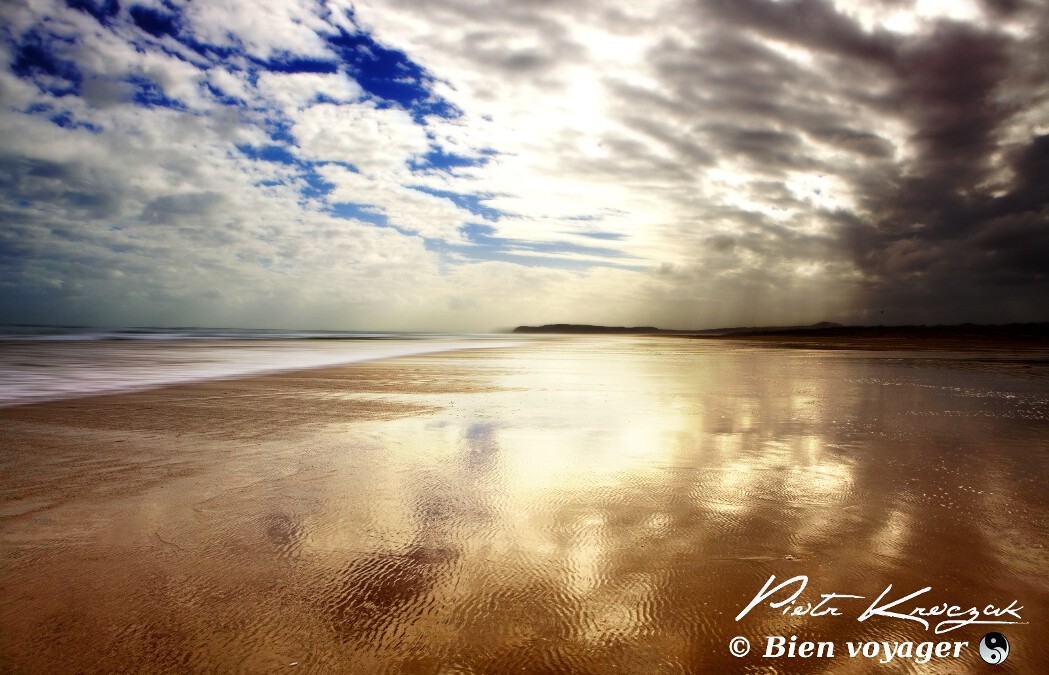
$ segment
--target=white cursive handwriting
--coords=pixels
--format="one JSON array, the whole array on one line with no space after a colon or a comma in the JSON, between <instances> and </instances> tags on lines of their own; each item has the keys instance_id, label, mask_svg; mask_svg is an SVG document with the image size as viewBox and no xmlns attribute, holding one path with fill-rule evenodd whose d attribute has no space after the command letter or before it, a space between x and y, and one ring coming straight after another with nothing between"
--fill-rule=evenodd
<instances>
[{"instance_id":1,"label":"white cursive handwriting","mask_svg":"<svg viewBox=\"0 0 1049 675\"><path fill-rule=\"evenodd\" d=\"M1023 608L1015 599L1005 608L992 604L985 605L982 610L976 606L965 607L946 603L926 607L908 604L933 589L928 586L893 600L885 600L894 587L890 583L885 589L857 618L861 623L874 616L916 622L927 630L931 627L927 617L946 617L935 625L934 634L943 634L968 625L995 625L1024 624L1020 612ZM781 613L785 616L842 616L840 609L831 602L836 600L865 599L865 595L824 593L816 603L798 601L808 585L809 578L804 575L798 575L774 585L776 578L773 574L750 602L734 619L738 622L757 606L767 601L770 608L777 609L785 607Z\"/></svg>"}]
</instances>

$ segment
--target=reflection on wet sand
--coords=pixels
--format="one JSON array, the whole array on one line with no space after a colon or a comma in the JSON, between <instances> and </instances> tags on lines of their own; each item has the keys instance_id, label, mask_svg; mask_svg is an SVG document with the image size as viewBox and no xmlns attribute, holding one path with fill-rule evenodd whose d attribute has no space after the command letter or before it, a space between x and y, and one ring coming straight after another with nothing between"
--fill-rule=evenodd
<instances>
[{"instance_id":1,"label":"reflection on wet sand","mask_svg":"<svg viewBox=\"0 0 1049 675\"><path fill-rule=\"evenodd\" d=\"M537 343L515 350L447 354L121 397L122 406L216 416L215 386L231 401L257 401L262 410L300 407L284 428L259 439L239 417L219 436L171 422L128 430L102 399L6 410L2 543L0 657L11 672L233 670L257 672L293 668L316 672L871 672L959 672L981 666L975 646L987 627L970 625L946 636L971 643L961 660L873 662L837 655L834 661L731 656L727 643L738 634L759 643L766 634L835 641L938 640L914 621L856 618L869 603L844 604L842 617L785 616L765 605L736 623L735 617L770 577L809 576L811 600L830 592L876 596L889 584L907 593L932 585L925 602L1003 603L1018 598L1030 625L1004 626L1014 649L1002 672L1034 672L1049 659L1042 635L1049 610L1049 505L1042 488L1049 464L1049 380L966 367L968 355L792 351L668 339L582 338ZM41 504L57 474L70 483L74 496ZM94 416L93 435L79 436L85 416ZM62 463L75 455L80 471L62 473Z\"/></svg>"}]
</instances>

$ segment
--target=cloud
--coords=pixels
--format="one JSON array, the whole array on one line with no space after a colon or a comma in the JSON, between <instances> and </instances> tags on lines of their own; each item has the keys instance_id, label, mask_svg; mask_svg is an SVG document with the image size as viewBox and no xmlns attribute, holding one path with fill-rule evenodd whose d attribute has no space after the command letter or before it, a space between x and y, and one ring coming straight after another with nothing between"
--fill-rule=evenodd
<instances>
[{"instance_id":1,"label":"cloud","mask_svg":"<svg viewBox=\"0 0 1049 675\"><path fill-rule=\"evenodd\" d=\"M364 91L358 83L344 73L293 73L263 72L258 75L256 87L261 94L277 103L288 115L306 108L314 103L325 101L338 104L356 102L364 97ZM238 79L231 87L241 92L247 91ZM248 99L248 94L242 94L240 98Z\"/></svg>"},{"instance_id":2,"label":"cloud","mask_svg":"<svg viewBox=\"0 0 1049 675\"><path fill-rule=\"evenodd\" d=\"M565 49L564 31L532 44L532 52L562 59L558 67L535 68L550 95L508 106L513 110L558 109L562 82L581 69L599 83L585 108L595 118L589 136L566 119L551 129L541 113L519 123L517 150L485 176L496 207L560 229L556 220L583 213L599 214L610 202L629 215L623 243L675 269L696 271L673 277L695 296L702 283L798 308L783 288L801 282L830 300L822 310L851 320L1014 320L1044 315L1036 299L1045 292L1044 277L1023 258L1008 256L990 233L1009 226L1013 242L1038 249L1046 226L1045 204L1025 186L1026 201L1012 194L1036 173L1008 157L1036 155L1043 129L1047 79L1030 65L1044 59L1046 42L1020 26L1045 24L1045 11L1017 3L1008 8L1011 25L994 24L976 5L965 10L920 8L909 21L892 6L875 21L863 22L859 8L814 1L770 3L756 0L660 6L659 15L674 17L674 27L651 31L636 62L597 63L589 53ZM414 23L375 9L365 18L415 44L434 41L432 58L445 70L481 71L475 50L413 34ZM603 23L608 42L627 44L607 17L579 18L574 9L547 7L533 23ZM463 91L456 103L468 111L520 96L529 79L523 84L494 83L504 94ZM475 21L487 23L487 44L513 43L507 22L492 20L482 10ZM537 196L531 207L497 175L504 166L507 174L533 176L528 193ZM474 30L462 12L449 10L459 24L452 33L469 34ZM496 228L515 237L526 236L511 218ZM734 240L731 256L711 245ZM959 288L977 303L955 302ZM637 56L635 43L622 53ZM486 52L485 61L504 61Z\"/></svg>"},{"instance_id":3,"label":"cloud","mask_svg":"<svg viewBox=\"0 0 1049 675\"><path fill-rule=\"evenodd\" d=\"M303 155L312 159L348 163L365 173L402 172L410 161L426 153L429 143L425 130L416 124L405 110L394 108L379 108L370 102L358 104L342 104L319 103L304 110L295 119L292 133Z\"/></svg>"},{"instance_id":4,"label":"cloud","mask_svg":"<svg viewBox=\"0 0 1049 675\"><path fill-rule=\"evenodd\" d=\"M691 327L819 321L992 321L1045 319L1049 197L1043 185L1049 153L1048 9L1022 0L947 3L733 0L529 4L498 0L220 3L142 2L127 6L10 1L0 6L0 179L2 316L8 320L482 329L531 321L580 321Z\"/></svg>"},{"instance_id":5,"label":"cloud","mask_svg":"<svg viewBox=\"0 0 1049 675\"><path fill-rule=\"evenodd\" d=\"M338 166L326 166L320 171L323 178L334 186L329 198L333 204L362 204L366 210L381 216L391 225L420 234L432 239L456 240L459 229L480 219L468 211L457 206L451 200L393 182L384 176L377 178L353 172Z\"/></svg>"},{"instance_id":6,"label":"cloud","mask_svg":"<svg viewBox=\"0 0 1049 675\"><path fill-rule=\"evenodd\" d=\"M289 2L282 0L234 0L221 2L185 2L182 7L182 16L196 41L214 47L241 50L249 56L265 59L289 54L304 57L331 59L331 54L323 35L333 29L324 17L323 6L317 3Z\"/></svg>"}]
</instances>

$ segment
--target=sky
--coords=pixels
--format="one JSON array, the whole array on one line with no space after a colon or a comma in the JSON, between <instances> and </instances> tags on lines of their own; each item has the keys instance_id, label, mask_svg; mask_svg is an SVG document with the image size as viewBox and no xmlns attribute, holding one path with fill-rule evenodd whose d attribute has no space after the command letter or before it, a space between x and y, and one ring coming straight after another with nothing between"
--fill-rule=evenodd
<instances>
[{"instance_id":1,"label":"sky","mask_svg":"<svg viewBox=\"0 0 1049 675\"><path fill-rule=\"evenodd\" d=\"M275 327L328 329L481 331L554 322L694 328L835 322L872 324L1046 321L1049 317L1049 8L1046 0L667 0L608 2L509 0L208 0L2 0L0 12L0 322L66 325Z\"/></svg>"}]
</instances>

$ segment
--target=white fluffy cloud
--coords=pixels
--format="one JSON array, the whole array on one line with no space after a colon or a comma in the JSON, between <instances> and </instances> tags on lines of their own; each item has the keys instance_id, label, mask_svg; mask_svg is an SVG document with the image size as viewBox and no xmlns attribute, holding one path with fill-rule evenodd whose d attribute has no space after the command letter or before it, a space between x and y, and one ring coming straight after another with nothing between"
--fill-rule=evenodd
<instances>
[{"instance_id":1,"label":"white fluffy cloud","mask_svg":"<svg viewBox=\"0 0 1049 675\"><path fill-rule=\"evenodd\" d=\"M264 72L258 75L257 88L262 95L280 105L283 110L290 115L323 98L341 104L354 102L364 97L364 92L358 83L344 73L284 73ZM342 130L352 134L352 130Z\"/></svg>"},{"instance_id":2,"label":"white fluffy cloud","mask_svg":"<svg viewBox=\"0 0 1049 675\"><path fill-rule=\"evenodd\" d=\"M337 104L322 103L309 107L296 116L292 132L303 155L312 159L353 164L360 171L370 174L403 172L408 162L425 154L430 146L425 130L415 123L406 111L395 108L380 108L369 101L357 104Z\"/></svg>"},{"instance_id":3,"label":"white fluffy cloud","mask_svg":"<svg viewBox=\"0 0 1049 675\"><path fill-rule=\"evenodd\" d=\"M192 32L202 42L221 47L240 48L252 56L264 59L287 54L320 58L330 57L330 50L321 36L332 28L323 17L322 4L310 2L289 2L285 0L225 0L221 2L181 2L180 6Z\"/></svg>"}]
</instances>

